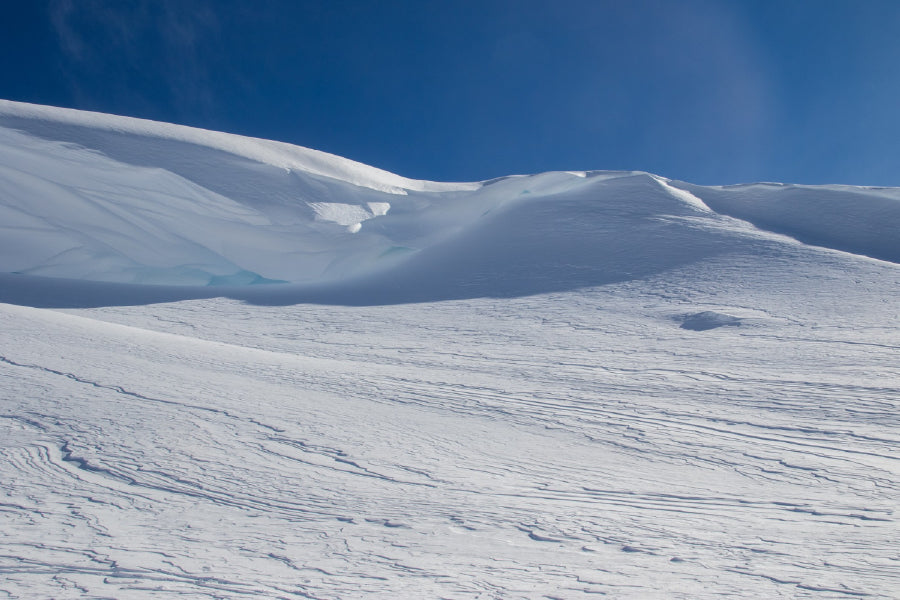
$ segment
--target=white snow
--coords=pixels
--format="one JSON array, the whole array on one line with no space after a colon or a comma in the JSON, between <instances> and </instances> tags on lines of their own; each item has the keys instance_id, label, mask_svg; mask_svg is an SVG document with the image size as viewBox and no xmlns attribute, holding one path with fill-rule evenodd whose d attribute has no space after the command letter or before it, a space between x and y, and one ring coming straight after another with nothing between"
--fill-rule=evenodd
<instances>
[{"instance_id":1,"label":"white snow","mask_svg":"<svg viewBox=\"0 0 900 600\"><path fill-rule=\"evenodd\" d=\"M362 222L375 217L386 215L391 205L387 202L367 202L365 208L359 205L346 204L335 202L313 202L309 203L319 219L336 223L347 227L351 233L357 233L361 228Z\"/></svg>"},{"instance_id":2,"label":"white snow","mask_svg":"<svg viewBox=\"0 0 900 600\"><path fill-rule=\"evenodd\" d=\"M563 172L511 177L465 186L414 182L307 149L146 121L4 102L0 106L0 590L12 598L438 598L578 598L597 593L616 598L896 598L900 421L900 248L897 189L762 184L709 188L638 172Z\"/></svg>"},{"instance_id":3,"label":"white snow","mask_svg":"<svg viewBox=\"0 0 900 600\"><path fill-rule=\"evenodd\" d=\"M655 177L656 180L664 190L668 192L677 198L694 207L701 212L712 212L706 204L699 198L693 194L685 190L670 185L669 181L661 177Z\"/></svg>"},{"instance_id":4,"label":"white snow","mask_svg":"<svg viewBox=\"0 0 900 600\"><path fill-rule=\"evenodd\" d=\"M114 132L150 138L181 141L220 150L289 171L295 170L342 180L360 186L393 194L405 194L407 190L432 191L470 190L478 187L473 183L441 183L407 179L379 169L327 153L294 145L142 119L0 100L0 115L86 127L96 130Z\"/></svg>"}]
</instances>

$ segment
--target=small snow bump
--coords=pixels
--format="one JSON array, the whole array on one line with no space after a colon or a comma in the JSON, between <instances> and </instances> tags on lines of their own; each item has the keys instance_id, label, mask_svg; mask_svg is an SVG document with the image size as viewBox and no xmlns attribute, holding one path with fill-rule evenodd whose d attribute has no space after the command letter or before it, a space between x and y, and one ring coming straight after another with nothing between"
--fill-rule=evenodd
<instances>
[{"instance_id":1,"label":"small snow bump","mask_svg":"<svg viewBox=\"0 0 900 600\"><path fill-rule=\"evenodd\" d=\"M726 326L740 326L742 323L739 318L729 315L712 311L705 311L697 313L683 315L680 328L695 331L704 331Z\"/></svg>"},{"instance_id":2,"label":"small snow bump","mask_svg":"<svg viewBox=\"0 0 900 600\"><path fill-rule=\"evenodd\" d=\"M382 216L387 214L391 207L391 204L387 202L368 202L367 205L373 216Z\"/></svg>"}]
</instances>

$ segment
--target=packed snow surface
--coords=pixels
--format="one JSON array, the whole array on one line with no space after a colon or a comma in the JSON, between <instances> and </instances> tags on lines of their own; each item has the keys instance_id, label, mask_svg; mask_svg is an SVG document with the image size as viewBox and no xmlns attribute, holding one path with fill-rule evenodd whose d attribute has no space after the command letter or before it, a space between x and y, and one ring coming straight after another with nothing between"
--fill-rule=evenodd
<instances>
[{"instance_id":1,"label":"packed snow surface","mask_svg":"<svg viewBox=\"0 0 900 600\"><path fill-rule=\"evenodd\" d=\"M896 189L772 184L702 187L641 172L560 172L457 184L415 181L324 153L284 144L148 121L0 101L0 591L12 598L579 598L594 593L616 598L896 598L900 583L900 454L900 192Z\"/></svg>"}]
</instances>

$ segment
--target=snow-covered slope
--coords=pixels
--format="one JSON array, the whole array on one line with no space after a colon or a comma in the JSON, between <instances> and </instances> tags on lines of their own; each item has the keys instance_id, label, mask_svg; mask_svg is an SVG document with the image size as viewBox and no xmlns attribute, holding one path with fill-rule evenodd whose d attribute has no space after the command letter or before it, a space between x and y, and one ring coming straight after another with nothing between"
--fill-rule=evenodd
<instances>
[{"instance_id":1,"label":"snow-covered slope","mask_svg":"<svg viewBox=\"0 0 900 600\"><path fill-rule=\"evenodd\" d=\"M656 272L726 251L763 231L782 233L810 243L900 262L900 190L830 186L808 187L763 185L717 188L693 186L642 173L549 173L470 184L444 184L410 180L341 158L289 145L143 120L0 101L0 272L82 280L198 286L290 282L315 286L386 276L391 287L448 288L445 292L512 295L599 284L640 273Z\"/></svg>"},{"instance_id":2,"label":"snow-covered slope","mask_svg":"<svg viewBox=\"0 0 900 600\"><path fill-rule=\"evenodd\" d=\"M470 184L416 182L324 154L278 143L131 119L2 102L0 114L0 593L13 598L577 598L897 598L900 467L900 246L897 190L772 184L706 188L638 172L545 173Z\"/></svg>"},{"instance_id":3,"label":"snow-covered slope","mask_svg":"<svg viewBox=\"0 0 900 600\"><path fill-rule=\"evenodd\" d=\"M131 137L133 143L145 144L150 140L183 142L221 151L288 171L295 170L345 181L355 185L394 194L405 194L408 190L429 191L472 190L476 185L463 183L443 183L412 180L360 163L319 151L278 142L134 118L0 100L0 113L8 123L34 127L54 137L54 132L60 135L79 130L90 139L92 134L119 134L121 138ZM144 147L136 150L143 156L152 156L155 150ZM168 159L178 160L177 156Z\"/></svg>"}]
</instances>

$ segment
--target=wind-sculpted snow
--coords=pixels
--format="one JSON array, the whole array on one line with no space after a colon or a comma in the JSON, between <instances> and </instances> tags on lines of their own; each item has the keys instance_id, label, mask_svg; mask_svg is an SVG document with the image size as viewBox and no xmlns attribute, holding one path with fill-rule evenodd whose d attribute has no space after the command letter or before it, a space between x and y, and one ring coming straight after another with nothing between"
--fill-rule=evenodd
<instances>
[{"instance_id":1,"label":"wind-sculpted snow","mask_svg":"<svg viewBox=\"0 0 900 600\"><path fill-rule=\"evenodd\" d=\"M0 407L0 594L13 598L576 598L897 598L900 492L900 265L895 263L894 190L759 185L707 189L643 173L575 172L505 178L450 190L423 184L395 195L324 174L264 161L231 136L133 121L4 104L0 132Z\"/></svg>"},{"instance_id":2,"label":"wind-sculpted snow","mask_svg":"<svg viewBox=\"0 0 900 600\"><path fill-rule=\"evenodd\" d=\"M799 252L781 259L744 257L648 280L550 296L368 307L307 306L263 307L221 300L59 312L4 305L0 371L1 507L0 588L15 597L395 597L575 598L593 592L624 598L895 597L900 380L895 267ZM731 316L742 324L699 331L680 328L687 316L705 312Z\"/></svg>"},{"instance_id":3,"label":"wind-sculpted snow","mask_svg":"<svg viewBox=\"0 0 900 600\"><path fill-rule=\"evenodd\" d=\"M141 162L145 160L161 160L171 164L178 162L179 156L164 157L158 149L177 147L179 142L186 145L199 145L208 150L217 150L287 171L298 170L302 172L346 181L355 185L394 194L405 194L408 190L431 191L463 190L476 188L477 184L463 183L444 183L413 180L324 152L283 143L134 118L0 100L0 117L7 125L32 131L38 135L81 144L85 139L102 151L120 152ZM142 142L143 148L136 147L136 142Z\"/></svg>"},{"instance_id":4,"label":"wind-sculpted snow","mask_svg":"<svg viewBox=\"0 0 900 600\"><path fill-rule=\"evenodd\" d=\"M760 228L791 236L803 242L860 254L900 264L900 236L896 235L900 228L900 188L863 188L847 186L810 186L775 184L759 184L716 187L704 187L680 184L685 188L694 192L707 205L720 213L745 220Z\"/></svg>"},{"instance_id":5,"label":"wind-sculpted snow","mask_svg":"<svg viewBox=\"0 0 900 600\"><path fill-rule=\"evenodd\" d=\"M691 186L640 172L565 172L504 178L476 184L442 184L407 180L344 159L285 144L141 120L0 101L0 272L52 278L159 285L229 287L292 282L291 298L365 302L381 291L380 303L486 296L517 296L601 285L660 272L754 244L769 231L823 246L900 263L900 192L892 189L760 185L717 188ZM182 290L182 296L204 294Z\"/></svg>"}]
</instances>

